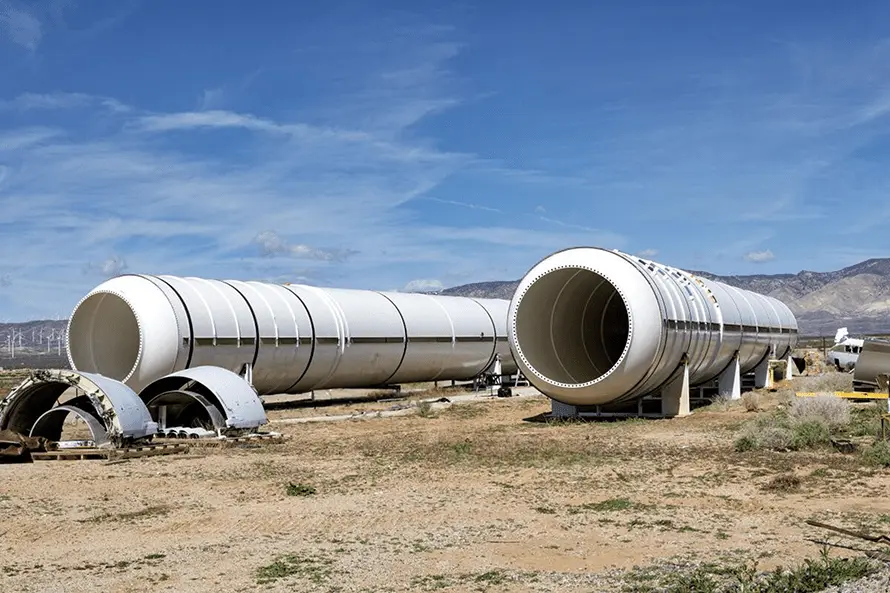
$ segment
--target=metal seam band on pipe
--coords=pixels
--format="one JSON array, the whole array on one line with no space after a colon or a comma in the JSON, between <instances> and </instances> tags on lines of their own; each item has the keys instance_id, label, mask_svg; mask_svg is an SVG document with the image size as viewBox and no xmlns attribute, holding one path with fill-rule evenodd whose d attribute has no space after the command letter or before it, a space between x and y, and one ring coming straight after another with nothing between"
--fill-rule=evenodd
<instances>
[{"instance_id":1,"label":"metal seam band on pipe","mask_svg":"<svg viewBox=\"0 0 890 593\"><path fill-rule=\"evenodd\" d=\"M738 355L741 373L750 372L772 352L778 359L788 355L797 342L797 321L787 305L776 299L695 276L687 272L620 252L591 247L579 247L556 252L539 262L523 277L511 301L508 317L510 346L517 365L534 386L553 399L570 405L595 405L624 402L661 391L667 385L686 359L692 386L716 380Z\"/></svg>"},{"instance_id":2,"label":"metal seam band on pipe","mask_svg":"<svg viewBox=\"0 0 890 593\"><path fill-rule=\"evenodd\" d=\"M69 319L67 341L69 362L74 370L97 373L123 382L137 391L160 377L197 366L216 366L240 373L246 364L253 364L253 383L259 394L299 393L321 388L360 387L433 380L469 379L483 373L499 354L504 373L516 372L506 331L509 301L505 300L275 284L269 283L131 274L119 276L100 284L79 301Z\"/></svg>"}]
</instances>

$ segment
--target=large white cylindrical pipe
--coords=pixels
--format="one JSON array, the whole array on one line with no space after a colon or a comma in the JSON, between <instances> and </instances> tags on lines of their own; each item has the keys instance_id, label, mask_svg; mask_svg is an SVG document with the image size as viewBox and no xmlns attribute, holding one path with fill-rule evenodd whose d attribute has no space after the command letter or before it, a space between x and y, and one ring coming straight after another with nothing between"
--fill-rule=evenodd
<instances>
[{"instance_id":1,"label":"large white cylindrical pipe","mask_svg":"<svg viewBox=\"0 0 890 593\"><path fill-rule=\"evenodd\" d=\"M779 358L786 357L797 343L797 321L788 307L776 299L701 278L684 271L616 251L581 246L558 252L537 263L522 279L511 302L508 317L510 344L515 360L529 381L548 397L570 405L597 405L627 401L661 391L675 376L684 361L690 371L690 385L701 385L719 377L738 358L741 373L748 373L771 354Z\"/></svg>"},{"instance_id":2,"label":"large white cylindrical pipe","mask_svg":"<svg viewBox=\"0 0 890 593\"><path fill-rule=\"evenodd\" d=\"M123 382L137 391L160 377L189 368L207 365L240 372L251 363L253 384L260 394L299 393L322 388L368 387L409 382L473 378L486 370L499 353L504 374L516 371L506 334L508 301L406 293L324 288L303 285L211 280L191 277L123 275L99 284L76 305L68 324L68 357L75 370L97 373Z\"/></svg>"}]
</instances>

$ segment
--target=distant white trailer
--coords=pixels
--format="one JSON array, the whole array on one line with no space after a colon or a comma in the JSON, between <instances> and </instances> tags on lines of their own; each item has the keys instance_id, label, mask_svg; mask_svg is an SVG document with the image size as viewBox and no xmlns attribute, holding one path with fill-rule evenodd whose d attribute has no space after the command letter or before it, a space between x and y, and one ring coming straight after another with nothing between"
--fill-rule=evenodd
<instances>
[{"instance_id":1,"label":"distant white trailer","mask_svg":"<svg viewBox=\"0 0 890 593\"><path fill-rule=\"evenodd\" d=\"M854 368L861 353L864 342L863 338L856 338L849 335L848 328L844 327L837 330L835 338L834 345L829 349L827 358L829 363L833 364L840 370L848 370Z\"/></svg>"}]
</instances>

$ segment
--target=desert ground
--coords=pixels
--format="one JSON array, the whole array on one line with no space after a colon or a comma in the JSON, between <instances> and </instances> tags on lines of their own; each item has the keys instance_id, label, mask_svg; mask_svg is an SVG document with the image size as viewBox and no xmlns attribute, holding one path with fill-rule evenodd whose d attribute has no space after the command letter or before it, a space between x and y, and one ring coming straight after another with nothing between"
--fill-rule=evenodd
<instances>
[{"instance_id":1,"label":"desert ground","mask_svg":"<svg viewBox=\"0 0 890 593\"><path fill-rule=\"evenodd\" d=\"M873 533L890 533L890 479L879 453L843 453L824 442L782 450L737 445L741 437L763 434L769 421L791 406L794 390L830 390L849 382L849 374L829 373L819 377L804 377L740 401L719 401L681 419L543 422L550 401L530 388L518 389L514 398L470 397L459 403L417 404L418 400L454 396L452 389L413 393L407 400L273 409L267 429L290 437L282 443L250 443L227 447L194 446L186 454L118 461L45 461L0 467L0 591L42 592L233 591L723 591L712 584L741 580L746 569L796 568L806 559L852 557L860 564L833 568L852 580L865 572L864 552L822 545L827 541L868 550L882 547L804 524L807 518ZM854 404L852 440L868 451L878 429L876 403ZM885 590L886 571L873 563L879 572L844 591Z\"/></svg>"}]
</instances>

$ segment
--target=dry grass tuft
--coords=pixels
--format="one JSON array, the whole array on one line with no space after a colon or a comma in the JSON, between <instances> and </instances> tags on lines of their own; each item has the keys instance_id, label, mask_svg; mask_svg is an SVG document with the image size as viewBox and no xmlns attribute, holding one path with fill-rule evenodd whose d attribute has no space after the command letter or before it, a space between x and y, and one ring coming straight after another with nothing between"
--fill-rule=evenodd
<instances>
[{"instance_id":1,"label":"dry grass tuft","mask_svg":"<svg viewBox=\"0 0 890 593\"><path fill-rule=\"evenodd\" d=\"M843 399L828 394L824 394L811 398L796 398L792 403L788 411L788 417L792 422L797 423L813 422L823 424L831 431L849 425L851 420L850 403Z\"/></svg>"},{"instance_id":2,"label":"dry grass tuft","mask_svg":"<svg viewBox=\"0 0 890 593\"><path fill-rule=\"evenodd\" d=\"M798 391L813 392L827 392L831 393L839 391L852 391L852 375L848 373L832 372L828 372L818 375L803 376L795 378L792 383L794 389Z\"/></svg>"},{"instance_id":3,"label":"dry grass tuft","mask_svg":"<svg viewBox=\"0 0 890 593\"><path fill-rule=\"evenodd\" d=\"M766 491L779 492L792 492L800 489L802 482L801 478L792 473L788 473L784 474L781 474L774 477L761 488Z\"/></svg>"},{"instance_id":4,"label":"dry grass tuft","mask_svg":"<svg viewBox=\"0 0 890 593\"><path fill-rule=\"evenodd\" d=\"M747 392L743 394L741 400L744 407L746 411L751 412L756 411L760 409L760 393L753 391L751 392Z\"/></svg>"}]
</instances>

